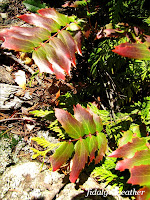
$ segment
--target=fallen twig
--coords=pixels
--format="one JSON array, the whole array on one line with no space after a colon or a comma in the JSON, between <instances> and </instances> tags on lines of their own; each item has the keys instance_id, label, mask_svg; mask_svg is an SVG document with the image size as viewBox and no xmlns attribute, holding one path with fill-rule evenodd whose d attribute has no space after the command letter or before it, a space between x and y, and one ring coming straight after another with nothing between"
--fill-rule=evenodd
<instances>
[{"instance_id":1,"label":"fallen twig","mask_svg":"<svg viewBox=\"0 0 150 200\"><path fill-rule=\"evenodd\" d=\"M8 119L4 119L0 120L0 122L11 121L15 120L19 120L28 121L35 122L35 120L24 118L6 118Z\"/></svg>"}]
</instances>

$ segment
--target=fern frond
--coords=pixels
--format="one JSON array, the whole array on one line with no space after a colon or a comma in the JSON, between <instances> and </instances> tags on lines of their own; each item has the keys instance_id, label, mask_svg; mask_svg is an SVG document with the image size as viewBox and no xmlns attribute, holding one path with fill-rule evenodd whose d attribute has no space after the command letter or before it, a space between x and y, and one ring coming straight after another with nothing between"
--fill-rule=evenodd
<instances>
[{"instance_id":1,"label":"fern frond","mask_svg":"<svg viewBox=\"0 0 150 200\"><path fill-rule=\"evenodd\" d=\"M44 110L46 111L42 110L33 110L35 111L31 111L30 114L32 114L36 117L45 117L47 115L52 114L55 112L51 110L52 111Z\"/></svg>"},{"instance_id":2,"label":"fern frond","mask_svg":"<svg viewBox=\"0 0 150 200\"><path fill-rule=\"evenodd\" d=\"M41 137L34 137L30 140L34 140L32 141L38 142L36 143L44 148L48 147L50 150L54 149L54 148L59 146L61 144L59 143L52 143L46 140L45 138Z\"/></svg>"},{"instance_id":3,"label":"fern frond","mask_svg":"<svg viewBox=\"0 0 150 200\"><path fill-rule=\"evenodd\" d=\"M58 137L61 139L65 139L65 135L61 129L58 124L58 120L54 120L56 121L52 122L48 128L50 128L50 130L56 132Z\"/></svg>"}]
</instances>

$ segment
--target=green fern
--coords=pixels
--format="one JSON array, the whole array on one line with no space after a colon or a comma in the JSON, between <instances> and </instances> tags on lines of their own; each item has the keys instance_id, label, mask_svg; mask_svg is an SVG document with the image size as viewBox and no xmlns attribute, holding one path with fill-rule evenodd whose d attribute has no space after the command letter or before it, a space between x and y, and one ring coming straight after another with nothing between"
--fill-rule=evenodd
<instances>
[{"instance_id":1,"label":"green fern","mask_svg":"<svg viewBox=\"0 0 150 200\"><path fill-rule=\"evenodd\" d=\"M55 112L51 110L50 111L46 110L45 111L43 110L33 110L35 111L31 111L30 114L32 114L36 117L44 117L50 114L53 114Z\"/></svg>"},{"instance_id":2,"label":"green fern","mask_svg":"<svg viewBox=\"0 0 150 200\"><path fill-rule=\"evenodd\" d=\"M110 184L112 187L119 186L119 190L122 191L123 187L123 184L120 180L119 182L118 175L115 173L114 173L116 165L116 159L117 161L116 157L115 159L111 157L106 157L106 159L102 165L98 167L96 167L93 171L91 175L99 181L99 182L104 183L104 187L105 187ZM119 178L122 179L122 177Z\"/></svg>"},{"instance_id":3,"label":"green fern","mask_svg":"<svg viewBox=\"0 0 150 200\"><path fill-rule=\"evenodd\" d=\"M43 157L43 161L42 166L43 166L46 154L51 151L58 147L61 143L62 142L56 143L52 143L46 140L45 138L41 137L42 138L38 137L34 137L30 140L37 142L37 144L44 148L48 148L45 150L41 151L34 148L29 148L35 153L32 155L32 159L36 159L38 156L42 156Z\"/></svg>"},{"instance_id":4,"label":"green fern","mask_svg":"<svg viewBox=\"0 0 150 200\"><path fill-rule=\"evenodd\" d=\"M65 139L65 135L61 129L58 124L58 120L56 120L50 124L48 128L52 131L56 132L58 137L61 139Z\"/></svg>"}]
</instances>

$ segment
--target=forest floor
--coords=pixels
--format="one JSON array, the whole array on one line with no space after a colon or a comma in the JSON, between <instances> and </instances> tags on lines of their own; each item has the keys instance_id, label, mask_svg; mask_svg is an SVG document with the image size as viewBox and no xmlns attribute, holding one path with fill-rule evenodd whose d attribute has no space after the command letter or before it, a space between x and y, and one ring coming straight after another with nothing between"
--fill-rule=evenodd
<instances>
[{"instance_id":1,"label":"forest floor","mask_svg":"<svg viewBox=\"0 0 150 200\"><path fill-rule=\"evenodd\" d=\"M104 196L92 196L85 197L89 189L103 190L103 186L96 182L85 170L81 175L79 183L76 184L70 183L68 178L63 171L55 172L50 172L50 164L48 155L45 159L44 167L41 169L42 158L32 159L33 152L29 149L32 147L39 148L36 144L31 141L31 138L35 136L43 137L49 141L58 142L52 137L54 133L49 131L48 126L51 123L46 120L41 120L34 118L34 116L30 114L30 111L44 109L51 107L57 106L59 105L58 96L64 94L69 91L76 92L76 88L69 84L55 79L52 75L40 75L35 72L39 69L33 62L30 54L23 55L18 52L10 51L4 49L0 49L0 163L1 170L0 173L0 192L1 194L0 199L7 200L18 200L22 199L27 200L31 199L44 200L51 200L55 199L60 200L87 199L85 200L98 199L123 199L120 197ZM19 20L16 16L27 13L28 12L23 5L21 0L5 0L6 5L0 8L0 29L23 25L23 22ZM26 87L23 89L15 82L16 74L19 70L24 71L26 79ZM108 191L109 187L105 189Z\"/></svg>"}]
</instances>

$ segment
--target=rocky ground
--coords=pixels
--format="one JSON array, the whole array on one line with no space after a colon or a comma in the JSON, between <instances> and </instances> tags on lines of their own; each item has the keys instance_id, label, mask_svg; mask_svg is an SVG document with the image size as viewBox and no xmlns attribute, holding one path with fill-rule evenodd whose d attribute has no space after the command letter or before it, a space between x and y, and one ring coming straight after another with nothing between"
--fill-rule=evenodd
<instances>
[{"instance_id":1,"label":"rocky ground","mask_svg":"<svg viewBox=\"0 0 150 200\"><path fill-rule=\"evenodd\" d=\"M36 76L31 80L32 76L36 71L36 67L32 62L27 64L21 60L21 54L1 49L0 50L0 127L0 199L5 200L76 200L99 200L103 199L110 200L116 199L121 200L121 196L114 195L116 191L112 191L113 196L109 195L107 197L107 192L112 190L109 186L104 189L102 184L98 184L85 170L81 175L76 184L70 183L67 175L61 171L57 172L52 172L50 169L49 157L47 157L44 166L42 167L42 163L40 159L33 160L32 157L33 152L29 149L35 145L31 142L31 138L35 136L43 137L50 141L56 142L51 132L45 128L45 121L37 121L28 113L33 110L44 108L50 106L57 105L57 97L58 88L61 88L61 92L71 91L75 92L76 89L71 86L55 80L50 77L40 76ZM21 0L0 0L0 29L7 28L13 25L20 25L23 23L17 19L16 16L27 12L26 8L23 5ZM15 73L19 70L25 71L26 78L28 83L31 83L30 88L28 84L25 90L20 88L15 81ZM92 190L95 191L99 191L99 195L92 194L87 197L87 193ZM30 59L30 54L26 57Z\"/></svg>"}]
</instances>

